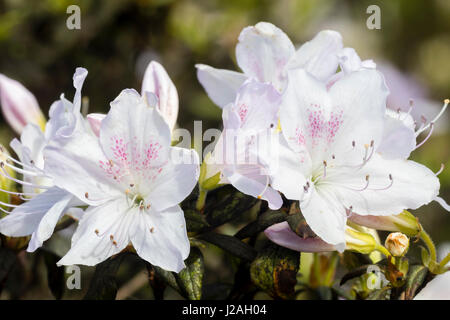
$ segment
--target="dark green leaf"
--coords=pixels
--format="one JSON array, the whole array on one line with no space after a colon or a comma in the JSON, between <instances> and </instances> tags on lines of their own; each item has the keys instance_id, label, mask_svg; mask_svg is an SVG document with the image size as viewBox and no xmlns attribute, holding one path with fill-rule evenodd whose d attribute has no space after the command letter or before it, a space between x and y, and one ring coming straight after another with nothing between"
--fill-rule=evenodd
<instances>
[{"instance_id":1,"label":"dark green leaf","mask_svg":"<svg viewBox=\"0 0 450 320\"><path fill-rule=\"evenodd\" d=\"M216 227L232 220L237 217L242 216L243 213L253 207L258 201L256 198L248 196L238 191L227 188L222 188L223 190L218 191L212 195L208 194L207 204L204 211L206 215L206 219L211 226L212 227Z\"/></svg>"},{"instance_id":2,"label":"dark green leaf","mask_svg":"<svg viewBox=\"0 0 450 320\"><path fill-rule=\"evenodd\" d=\"M269 210L260 215L256 221L254 221L247 225L234 235L239 239L244 239L252 236L264 230L274 224L279 223L285 221L287 215L284 211L279 211Z\"/></svg>"},{"instance_id":3,"label":"dark green leaf","mask_svg":"<svg viewBox=\"0 0 450 320\"><path fill-rule=\"evenodd\" d=\"M65 286L64 269L63 267L59 267L55 264L60 260L60 257L50 251L42 250L42 252L47 270L47 277L48 285L53 295L57 300L61 299L64 291Z\"/></svg>"},{"instance_id":4,"label":"dark green leaf","mask_svg":"<svg viewBox=\"0 0 450 320\"><path fill-rule=\"evenodd\" d=\"M389 287L383 287L385 288L375 290L370 293L366 300L389 300L389 295L391 288Z\"/></svg>"},{"instance_id":5,"label":"dark green leaf","mask_svg":"<svg viewBox=\"0 0 450 320\"><path fill-rule=\"evenodd\" d=\"M177 276L177 282L185 294L186 297L191 300L200 300L202 295L202 283L204 271L204 265L203 256L200 250L196 247L192 247L190 253L189 257L185 261L186 266Z\"/></svg>"},{"instance_id":6,"label":"dark green leaf","mask_svg":"<svg viewBox=\"0 0 450 320\"><path fill-rule=\"evenodd\" d=\"M300 253L277 245L269 242L264 249L259 253L257 257L252 263L250 269L251 278L253 283L268 293L275 298L290 299L294 297L295 293L296 277L299 267L300 257Z\"/></svg>"},{"instance_id":7,"label":"dark green leaf","mask_svg":"<svg viewBox=\"0 0 450 320\"><path fill-rule=\"evenodd\" d=\"M171 287L178 292L182 292L178 284L175 276L173 272L168 271L156 266L152 266L154 271L155 271L155 275L164 281L164 283Z\"/></svg>"},{"instance_id":8,"label":"dark green leaf","mask_svg":"<svg viewBox=\"0 0 450 320\"><path fill-rule=\"evenodd\" d=\"M205 216L197 211L198 210L190 209L186 209L184 212L185 217L186 221L187 231L190 232L199 232L208 227L209 227L209 225L205 218Z\"/></svg>"},{"instance_id":9,"label":"dark green leaf","mask_svg":"<svg viewBox=\"0 0 450 320\"><path fill-rule=\"evenodd\" d=\"M116 281L115 276L126 253L122 253L103 262L97 265L87 293L84 298L86 300L114 300L116 296L118 290Z\"/></svg>"},{"instance_id":10,"label":"dark green leaf","mask_svg":"<svg viewBox=\"0 0 450 320\"><path fill-rule=\"evenodd\" d=\"M423 283L428 273L428 268L422 265L414 265L410 267L407 277L405 292L405 300L409 300L413 299L417 290Z\"/></svg>"},{"instance_id":11,"label":"dark green leaf","mask_svg":"<svg viewBox=\"0 0 450 320\"><path fill-rule=\"evenodd\" d=\"M251 261L255 258L257 253L256 250L247 244L232 236L225 235L219 234L212 232L202 234L199 238L210 243L215 245L220 248L240 258Z\"/></svg>"},{"instance_id":12,"label":"dark green leaf","mask_svg":"<svg viewBox=\"0 0 450 320\"><path fill-rule=\"evenodd\" d=\"M333 298L333 292L332 288L325 286L321 286L316 289L316 293L319 299L322 300L332 300Z\"/></svg>"}]
</instances>

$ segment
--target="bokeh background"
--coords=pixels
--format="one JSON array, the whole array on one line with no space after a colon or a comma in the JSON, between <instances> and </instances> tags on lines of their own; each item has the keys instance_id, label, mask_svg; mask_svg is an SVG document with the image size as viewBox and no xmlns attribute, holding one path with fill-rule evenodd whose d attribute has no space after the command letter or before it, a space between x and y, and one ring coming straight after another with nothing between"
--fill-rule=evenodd
<instances>
[{"instance_id":1,"label":"bokeh background","mask_svg":"<svg viewBox=\"0 0 450 320\"><path fill-rule=\"evenodd\" d=\"M107 112L110 102L125 88L140 88L143 74L148 61L157 60L164 65L178 89L180 100L179 126L192 130L194 120L203 120L203 130L221 127L221 112L208 98L196 78L195 63L205 63L215 67L237 70L234 51L238 36L243 27L262 21L271 22L283 29L297 46L310 39L321 29L333 29L342 33L345 46L354 47L363 59L374 59L391 83L390 105L394 108L407 108L410 97L422 101L414 112L430 115L437 112L442 100L450 97L450 0L392 0L388 1L340 0L111 0L94 1L55 0L0 0L0 72L23 83L37 98L41 107L46 115L50 104L63 92L69 97L73 97L72 74L77 66L88 68L89 72L82 94L89 97L90 112ZM441 175L441 196L450 201L450 162L448 118L442 118L439 130L412 158L425 164L436 172L443 162L448 168ZM450 242L450 215L434 203L415 212L435 241L444 249L446 240ZM30 280L27 286L1 298L16 297L52 298L43 280L38 277ZM81 7L81 30L67 30L66 25L66 9L72 3ZM374 3L381 8L381 30L369 30L366 26L366 8ZM7 146L15 134L0 117L0 143ZM221 258L213 254L208 258L209 268L215 268ZM132 295L138 298L152 296L148 287ZM68 292L65 297L77 297L77 294Z\"/></svg>"}]
</instances>

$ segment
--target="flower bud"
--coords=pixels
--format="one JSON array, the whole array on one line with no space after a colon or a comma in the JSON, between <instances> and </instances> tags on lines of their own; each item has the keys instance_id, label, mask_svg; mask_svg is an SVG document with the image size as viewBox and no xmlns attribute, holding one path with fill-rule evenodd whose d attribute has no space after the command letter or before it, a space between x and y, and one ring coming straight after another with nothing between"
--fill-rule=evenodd
<instances>
[{"instance_id":1,"label":"flower bud","mask_svg":"<svg viewBox=\"0 0 450 320\"><path fill-rule=\"evenodd\" d=\"M385 246L390 253L394 256L399 257L405 255L408 250L409 246L409 239L405 234L398 232L394 232L396 233L392 233L386 238L385 245Z\"/></svg>"},{"instance_id":2,"label":"flower bud","mask_svg":"<svg viewBox=\"0 0 450 320\"><path fill-rule=\"evenodd\" d=\"M33 94L17 81L9 78L2 74L0 74L0 102L3 114L6 120L13 130L20 134L28 123L33 123L39 126L44 131L46 120L40 109L37 101Z\"/></svg>"},{"instance_id":3,"label":"flower bud","mask_svg":"<svg viewBox=\"0 0 450 320\"><path fill-rule=\"evenodd\" d=\"M379 245L376 240L371 234L363 232L358 231L350 227L347 227L345 232L346 244L346 250L353 250L363 254L369 254L373 251L376 250Z\"/></svg>"},{"instance_id":4,"label":"flower bud","mask_svg":"<svg viewBox=\"0 0 450 320\"><path fill-rule=\"evenodd\" d=\"M416 236L421 230L420 224L415 216L405 210L401 213L397 215L385 216L376 216L352 214L349 218L354 223L371 228L379 230L389 231L396 232L400 232L405 234L410 237Z\"/></svg>"},{"instance_id":5,"label":"flower bud","mask_svg":"<svg viewBox=\"0 0 450 320\"><path fill-rule=\"evenodd\" d=\"M154 93L158 99L157 107L172 131L174 129L177 119L179 107L179 103L178 94L175 86L163 66L155 61L151 61L146 69L143 80L141 94L144 96L148 92Z\"/></svg>"}]
</instances>

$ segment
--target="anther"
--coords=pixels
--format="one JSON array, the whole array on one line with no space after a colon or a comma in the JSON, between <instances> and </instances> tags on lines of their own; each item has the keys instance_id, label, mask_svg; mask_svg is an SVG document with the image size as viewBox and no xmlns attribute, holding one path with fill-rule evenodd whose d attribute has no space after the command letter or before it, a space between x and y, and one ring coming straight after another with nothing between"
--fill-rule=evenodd
<instances>
[{"instance_id":1,"label":"anther","mask_svg":"<svg viewBox=\"0 0 450 320\"><path fill-rule=\"evenodd\" d=\"M134 186L134 184L130 184L130 187L133 188Z\"/></svg>"},{"instance_id":2,"label":"anther","mask_svg":"<svg viewBox=\"0 0 450 320\"><path fill-rule=\"evenodd\" d=\"M87 191L85 194L85 198L88 199L89 195Z\"/></svg>"},{"instance_id":3,"label":"anther","mask_svg":"<svg viewBox=\"0 0 450 320\"><path fill-rule=\"evenodd\" d=\"M95 229L95 234L98 235L99 235L99 230L97 229Z\"/></svg>"},{"instance_id":4,"label":"anther","mask_svg":"<svg viewBox=\"0 0 450 320\"><path fill-rule=\"evenodd\" d=\"M356 146L356 142L354 141L352 141L352 147L354 148Z\"/></svg>"},{"instance_id":5,"label":"anther","mask_svg":"<svg viewBox=\"0 0 450 320\"><path fill-rule=\"evenodd\" d=\"M325 179L326 175L326 171L327 163L325 159L323 162L324 167L323 172L323 176Z\"/></svg>"},{"instance_id":6,"label":"anther","mask_svg":"<svg viewBox=\"0 0 450 320\"><path fill-rule=\"evenodd\" d=\"M116 241L112 241L113 245L117 247L117 242Z\"/></svg>"},{"instance_id":7,"label":"anther","mask_svg":"<svg viewBox=\"0 0 450 320\"><path fill-rule=\"evenodd\" d=\"M114 240L114 236L112 235L110 235L110 239L111 241Z\"/></svg>"},{"instance_id":8,"label":"anther","mask_svg":"<svg viewBox=\"0 0 450 320\"><path fill-rule=\"evenodd\" d=\"M154 227L151 227L150 230L151 233L155 232L154 231Z\"/></svg>"}]
</instances>

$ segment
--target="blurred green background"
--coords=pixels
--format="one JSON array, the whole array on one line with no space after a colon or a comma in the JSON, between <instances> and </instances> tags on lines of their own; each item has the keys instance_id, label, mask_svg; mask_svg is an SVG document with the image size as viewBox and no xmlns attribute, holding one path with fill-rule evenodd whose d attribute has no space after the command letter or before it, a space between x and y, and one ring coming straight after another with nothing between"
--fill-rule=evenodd
<instances>
[{"instance_id":1,"label":"blurred green background","mask_svg":"<svg viewBox=\"0 0 450 320\"><path fill-rule=\"evenodd\" d=\"M162 63L177 87L180 98L179 126L192 130L194 120L203 120L203 130L221 127L221 112L208 98L196 78L195 63L204 63L220 68L237 70L234 51L238 36L243 27L262 21L271 22L283 29L297 46L310 39L321 29L333 29L342 33L345 46L354 47L362 58L390 64L404 74L405 79L414 79L420 86L421 95L440 102L450 96L450 0L392 0L388 1L362 0L179 0L104 0L100 1L48 0L0 0L0 72L23 83L36 96L43 111L47 114L49 106L62 93L71 98L73 94L72 75L77 66L88 68L89 72L82 94L90 98L90 112L107 112L110 102L125 88L140 88L146 64L153 59ZM443 162L450 168L450 160L448 124L443 122L441 134L434 135L422 148L413 154L413 158L437 171ZM415 212L438 244L450 240L450 215L437 205L433 204ZM66 7L75 3L81 7L81 30L67 30L66 25ZM374 3L381 8L381 30L369 30L366 26L366 8ZM446 169L441 175L441 196L450 201L450 169ZM14 134L1 117L0 122L0 143L7 146ZM403 108L408 104L408 96L400 103ZM406 95L403 90L391 94Z\"/></svg>"}]
</instances>

